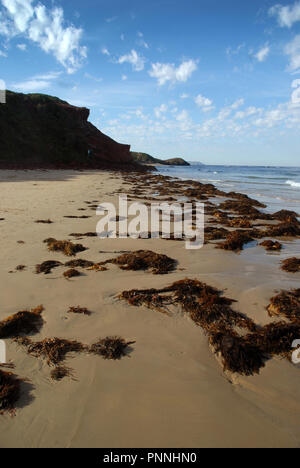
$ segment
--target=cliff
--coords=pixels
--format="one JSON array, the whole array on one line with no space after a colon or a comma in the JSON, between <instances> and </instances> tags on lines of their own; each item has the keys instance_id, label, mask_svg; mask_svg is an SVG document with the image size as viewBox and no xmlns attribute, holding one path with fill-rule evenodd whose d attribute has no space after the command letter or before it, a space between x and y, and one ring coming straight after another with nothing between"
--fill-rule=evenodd
<instances>
[{"instance_id":1,"label":"cliff","mask_svg":"<svg viewBox=\"0 0 300 468\"><path fill-rule=\"evenodd\" d=\"M101 132L88 121L90 110L73 106L55 97L39 94L30 94L26 95L7 91L6 104L0 104L0 168L94 168L139 169L139 165L132 158L129 145L119 144Z\"/></svg>"},{"instance_id":2,"label":"cliff","mask_svg":"<svg viewBox=\"0 0 300 468\"><path fill-rule=\"evenodd\" d=\"M185 166L190 166L190 164L183 159L181 158L175 158L164 160L156 158L150 155L145 153L135 152L131 152L133 159L141 164L148 164L157 165L159 164L164 165Z\"/></svg>"}]
</instances>

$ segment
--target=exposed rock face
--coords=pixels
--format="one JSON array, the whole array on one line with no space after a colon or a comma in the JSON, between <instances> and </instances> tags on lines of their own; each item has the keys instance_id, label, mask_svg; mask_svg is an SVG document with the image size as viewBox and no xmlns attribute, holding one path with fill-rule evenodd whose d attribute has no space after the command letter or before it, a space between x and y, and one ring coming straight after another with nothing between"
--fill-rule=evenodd
<instances>
[{"instance_id":1,"label":"exposed rock face","mask_svg":"<svg viewBox=\"0 0 300 468\"><path fill-rule=\"evenodd\" d=\"M130 153L130 146L119 144L101 132L88 121L89 109L75 107L57 98L39 94L25 94L13 93L8 91L6 95L6 104L0 104L0 168L7 168L114 168L123 169L138 168Z\"/></svg>"},{"instance_id":2,"label":"exposed rock face","mask_svg":"<svg viewBox=\"0 0 300 468\"><path fill-rule=\"evenodd\" d=\"M134 160L142 164L158 164L165 165L186 166L190 166L190 164L183 159L181 158L175 158L166 160L162 160L145 153L135 152L131 152L131 154Z\"/></svg>"}]
</instances>

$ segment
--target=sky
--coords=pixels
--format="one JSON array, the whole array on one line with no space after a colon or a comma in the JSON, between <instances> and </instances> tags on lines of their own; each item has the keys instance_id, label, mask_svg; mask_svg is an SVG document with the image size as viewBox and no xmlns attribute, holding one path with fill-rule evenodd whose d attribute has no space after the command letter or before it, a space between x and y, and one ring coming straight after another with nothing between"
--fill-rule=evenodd
<instances>
[{"instance_id":1,"label":"sky","mask_svg":"<svg viewBox=\"0 0 300 468\"><path fill-rule=\"evenodd\" d=\"M119 142L131 145L133 151L145 152L160 158L182 157L190 161L200 161L206 164L218 164L300 166L300 1L252 0L138 0L0 0L0 86L16 92L31 93L43 93L56 96L74 105L91 109L90 121L102 131Z\"/></svg>"}]
</instances>

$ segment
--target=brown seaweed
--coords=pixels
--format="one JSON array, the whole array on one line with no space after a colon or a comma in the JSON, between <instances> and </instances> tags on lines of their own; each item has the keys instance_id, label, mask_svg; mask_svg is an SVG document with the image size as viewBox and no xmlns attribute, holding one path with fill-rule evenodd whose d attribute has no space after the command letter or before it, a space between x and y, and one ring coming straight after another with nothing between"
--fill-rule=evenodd
<instances>
[{"instance_id":1,"label":"brown seaweed","mask_svg":"<svg viewBox=\"0 0 300 468\"><path fill-rule=\"evenodd\" d=\"M0 322L0 339L7 338L13 338L25 334L34 333L38 333L43 324L43 320L41 316L44 309L42 305L30 311L21 311L7 318Z\"/></svg>"},{"instance_id":2,"label":"brown seaweed","mask_svg":"<svg viewBox=\"0 0 300 468\"><path fill-rule=\"evenodd\" d=\"M264 247L267 251L279 251L282 249L282 245L280 242L276 241L268 240L266 240L259 244L259 245Z\"/></svg>"},{"instance_id":3,"label":"brown seaweed","mask_svg":"<svg viewBox=\"0 0 300 468\"><path fill-rule=\"evenodd\" d=\"M225 241L217 244L217 248L223 249L225 250L238 251L243 250L244 245L245 245L255 240L254 239L254 238L249 235L249 233L241 231L232 231L234 232L229 232Z\"/></svg>"},{"instance_id":4,"label":"brown seaweed","mask_svg":"<svg viewBox=\"0 0 300 468\"><path fill-rule=\"evenodd\" d=\"M49 219L45 220L36 220L35 223L46 224L54 224L52 223L54 222Z\"/></svg>"},{"instance_id":5,"label":"brown seaweed","mask_svg":"<svg viewBox=\"0 0 300 468\"><path fill-rule=\"evenodd\" d=\"M83 259L75 259L65 263L65 266L75 268L82 267L80 268L85 268L92 267L94 264L94 262Z\"/></svg>"},{"instance_id":6,"label":"brown seaweed","mask_svg":"<svg viewBox=\"0 0 300 468\"><path fill-rule=\"evenodd\" d=\"M299 222L292 219L293 220L288 220L274 226L270 226L264 233L265 238L266 237L296 237L300 236L300 224Z\"/></svg>"},{"instance_id":7,"label":"brown seaweed","mask_svg":"<svg viewBox=\"0 0 300 468\"><path fill-rule=\"evenodd\" d=\"M284 271L294 273L300 272L300 259L295 257L291 258L289 258L285 260L282 261L281 268Z\"/></svg>"},{"instance_id":8,"label":"brown seaweed","mask_svg":"<svg viewBox=\"0 0 300 468\"><path fill-rule=\"evenodd\" d=\"M63 276L68 279L75 277L77 277L81 276L81 273L77 270L73 268L68 270L63 273Z\"/></svg>"},{"instance_id":9,"label":"brown seaweed","mask_svg":"<svg viewBox=\"0 0 300 468\"><path fill-rule=\"evenodd\" d=\"M245 338L240 336L232 330L229 331L225 329L223 330L218 330L210 335L209 340L211 345L216 353L220 353L224 371L229 371L233 373L240 373L238 374L249 376L259 372L261 368L265 366L265 357L263 352L257 345L247 341Z\"/></svg>"},{"instance_id":10,"label":"brown seaweed","mask_svg":"<svg viewBox=\"0 0 300 468\"><path fill-rule=\"evenodd\" d=\"M95 343L91 345L89 349L89 353L102 356L105 359L109 359L118 360L125 356L126 356L126 349L131 345L135 343L135 341L127 342L122 338L118 337L114 336L112 337L108 337L99 340Z\"/></svg>"},{"instance_id":11,"label":"brown seaweed","mask_svg":"<svg viewBox=\"0 0 300 468\"><path fill-rule=\"evenodd\" d=\"M139 306L144 305L149 308L164 312L168 312L168 306L173 305L180 306L184 312L188 313L191 319L205 330L208 331L213 327L220 325L236 326L247 329L251 331L256 330L256 325L252 320L242 314L231 309L230 307L234 300L222 296L222 292L197 280L185 279L174 283L166 288L159 289L137 290L125 291L119 295L119 298L127 301L130 305Z\"/></svg>"},{"instance_id":12,"label":"brown seaweed","mask_svg":"<svg viewBox=\"0 0 300 468\"><path fill-rule=\"evenodd\" d=\"M53 268L56 268L62 265L62 263L58 261L54 261L50 260L51 261L46 261L41 264L36 265L36 273L39 274L43 273L46 275L51 273Z\"/></svg>"},{"instance_id":13,"label":"brown seaweed","mask_svg":"<svg viewBox=\"0 0 300 468\"><path fill-rule=\"evenodd\" d=\"M300 289L293 290L287 291L282 291L277 295L270 299L270 304L267 308L268 312L271 317L276 316L282 316L287 318L292 321L295 320L300 320Z\"/></svg>"},{"instance_id":14,"label":"brown seaweed","mask_svg":"<svg viewBox=\"0 0 300 468\"><path fill-rule=\"evenodd\" d=\"M63 362L66 358L67 354L74 352L79 353L84 351L88 348L80 342L57 338L54 338L47 338L42 341L38 342L34 342L28 338L16 339L16 342L21 345L26 347L29 354L37 358L44 358L49 366L56 366Z\"/></svg>"},{"instance_id":15,"label":"brown seaweed","mask_svg":"<svg viewBox=\"0 0 300 468\"><path fill-rule=\"evenodd\" d=\"M47 245L49 251L60 252L67 256L76 256L77 253L87 250L87 248L80 244L75 244L71 242L65 240L61 241L59 241L53 238L49 238L44 241Z\"/></svg>"},{"instance_id":16,"label":"brown seaweed","mask_svg":"<svg viewBox=\"0 0 300 468\"><path fill-rule=\"evenodd\" d=\"M16 404L20 397L22 380L20 379L14 374L10 372L4 371L0 369L0 414L5 414L3 413L7 412L13 415L15 410Z\"/></svg>"},{"instance_id":17,"label":"brown seaweed","mask_svg":"<svg viewBox=\"0 0 300 468\"><path fill-rule=\"evenodd\" d=\"M271 323L262 328L254 334L250 334L245 337L246 341L254 345L261 350L264 354L272 356L275 355L280 355L284 356L289 355L292 349L293 342L299 338L300 334L300 323L295 322L295 323L278 322L276 323Z\"/></svg>"},{"instance_id":18,"label":"brown seaweed","mask_svg":"<svg viewBox=\"0 0 300 468\"><path fill-rule=\"evenodd\" d=\"M111 263L119 266L123 270L132 270L136 271L141 270L150 270L154 274L166 274L174 270L176 267L177 262L173 259L165 255L156 253L151 251L143 250L139 250L134 252L124 254L116 258L109 259L98 264L101 266Z\"/></svg>"},{"instance_id":19,"label":"brown seaweed","mask_svg":"<svg viewBox=\"0 0 300 468\"><path fill-rule=\"evenodd\" d=\"M70 377L73 378L73 373L72 369L65 366L62 366L60 365L51 370L50 375L52 379L52 380L59 381L66 377Z\"/></svg>"},{"instance_id":20,"label":"brown seaweed","mask_svg":"<svg viewBox=\"0 0 300 468\"><path fill-rule=\"evenodd\" d=\"M84 308L79 306L75 307L73 306L69 308L68 313L70 313L81 314L90 316L93 313L86 308Z\"/></svg>"}]
</instances>

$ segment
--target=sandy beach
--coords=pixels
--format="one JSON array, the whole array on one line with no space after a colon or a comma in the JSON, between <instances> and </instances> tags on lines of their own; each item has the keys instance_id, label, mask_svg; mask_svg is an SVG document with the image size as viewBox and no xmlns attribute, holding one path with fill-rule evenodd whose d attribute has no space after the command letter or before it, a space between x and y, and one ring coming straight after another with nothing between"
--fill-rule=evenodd
<instances>
[{"instance_id":1,"label":"sandy beach","mask_svg":"<svg viewBox=\"0 0 300 468\"><path fill-rule=\"evenodd\" d=\"M198 251L186 250L184 242L159 239L100 239L96 237L83 237L79 242L89 249L75 257L99 262L115 256L111 252L144 249L167 255L178 262L177 268L166 275L154 275L147 271L124 271L111 263L106 271L83 271L80 277L67 280L63 275L66 267L55 268L50 275L35 274L35 266L47 260L56 260L63 263L70 259L59 252L49 252L43 240L47 238L76 241L69 234L95 231L97 222L96 210L86 203L118 202L118 192L127 193L131 187L120 173L93 171L13 171L1 170L0 176L1 217L5 219L0 222L1 244L1 300L0 321L21 310L29 310L41 304L46 308L43 314L45 324L33 340L56 337L79 341L88 345L105 336L120 336L129 341L136 341L121 360L114 361L83 353L67 355L66 365L72 368L74 378L67 377L59 382L51 380L49 367L45 360L28 355L24 349L11 340L6 340L8 360L15 364L14 374L29 380L24 383L14 418L7 414L0 416L0 447L170 447L174 448L197 447L300 447L300 367L281 357L274 357L254 376L227 375L209 346L207 336L187 315L175 308L169 316L145 307L133 307L116 297L124 290L163 287L185 278L196 279L225 292L225 296L236 300L232 307L263 326L271 321L266 310L272 296L281 290L299 287L300 273L291 274L280 270L280 260L295 256L300 240L283 240L284 250L280 253L269 254L260 246L252 246L238 253L216 249L211 242ZM89 316L68 314L69 306L87 307L93 313ZM34 221L51 219L54 224L39 224ZM89 218L69 219L64 216L84 216ZM22 271L15 271L18 264L27 267Z\"/></svg>"}]
</instances>

